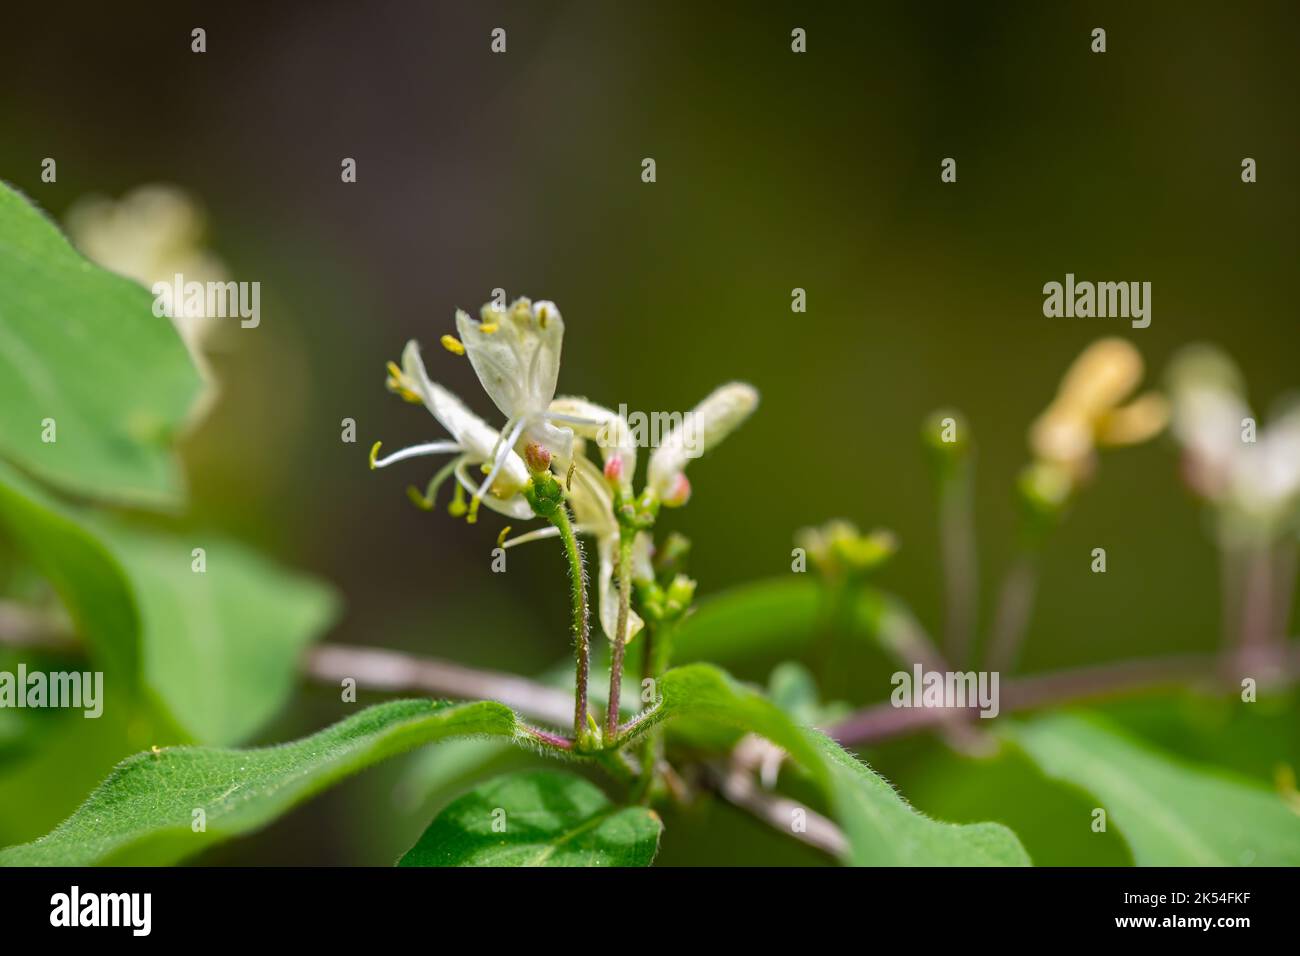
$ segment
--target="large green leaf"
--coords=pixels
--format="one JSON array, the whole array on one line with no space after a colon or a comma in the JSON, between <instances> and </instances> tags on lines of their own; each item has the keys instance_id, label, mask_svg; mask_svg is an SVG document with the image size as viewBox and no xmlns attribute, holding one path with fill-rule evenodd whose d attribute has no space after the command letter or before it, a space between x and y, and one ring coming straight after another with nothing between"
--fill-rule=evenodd
<instances>
[{"instance_id":1,"label":"large green leaf","mask_svg":"<svg viewBox=\"0 0 1300 956\"><path fill-rule=\"evenodd\" d=\"M279 567L236 542L212 534L181 535L136 527L123 520L64 502L0 462L0 526L55 587L110 683L134 687L140 677L185 739L228 745L248 738L281 708L292 690L302 649L323 631L335 615L336 599L326 587ZM204 572L195 572L194 548L203 548Z\"/></svg>"},{"instance_id":2,"label":"large green leaf","mask_svg":"<svg viewBox=\"0 0 1300 956\"><path fill-rule=\"evenodd\" d=\"M202 385L184 346L168 319L154 316L150 291L94 265L77 253L53 224L21 196L0 183L0 454L59 487L85 496L151 506L175 506L182 498L181 476L170 450L170 440L183 422ZM53 420L55 442L43 441L45 420Z\"/></svg>"},{"instance_id":3,"label":"large green leaf","mask_svg":"<svg viewBox=\"0 0 1300 956\"><path fill-rule=\"evenodd\" d=\"M617 807L594 784L571 774L555 771L536 771L505 775L486 782L448 805L434 820L415 845L398 861L401 866L648 866L655 856L662 827L659 817L646 806Z\"/></svg>"},{"instance_id":4,"label":"large green leaf","mask_svg":"<svg viewBox=\"0 0 1300 956\"><path fill-rule=\"evenodd\" d=\"M115 682L134 687L139 674L139 615L121 564L99 538L84 527L77 514L0 461L0 536L8 537L33 566L48 579L58 593L75 626L98 662Z\"/></svg>"},{"instance_id":5,"label":"large green leaf","mask_svg":"<svg viewBox=\"0 0 1300 956\"><path fill-rule=\"evenodd\" d=\"M1093 795L1111 823L1126 837L1137 864L1167 866L1300 865L1300 816L1275 794L1258 786L1212 770L1182 763L1135 741L1097 716L1055 713L1005 731L1052 777L1069 782ZM1077 824L1082 827L1091 825L1091 815Z\"/></svg>"},{"instance_id":6,"label":"large green leaf","mask_svg":"<svg viewBox=\"0 0 1300 956\"><path fill-rule=\"evenodd\" d=\"M183 746L138 754L121 763L74 814L52 832L34 842L0 850L0 866L42 865L165 864L193 854L213 843L260 828L335 781L390 756L443 738L482 735L525 740L512 710L493 702L462 704L403 699L373 706L307 738L281 746L243 750ZM198 810L205 814L204 828L197 829Z\"/></svg>"},{"instance_id":7,"label":"large green leaf","mask_svg":"<svg viewBox=\"0 0 1300 956\"><path fill-rule=\"evenodd\" d=\"M294 688L303 649L325 630L336 614L337 601L330 589L299 574L283 569L237 542L212 534L177 535L143 531L118 520L98 519L91 524L126 571L140 611L144 679L180 728L196 741L229 745L249 738L284 706ZM203 548L204 572L194 571L194 548Z\"/></svg>"},{"instance_id":8,"label":"large green leaf","mask_svg":"<svg viewBox=\"0 0 1300 956\"><path fill-rule=\"evenodd\" d=\"M935 821L917 812L882 778L819 732L797 726L775 705L755 691L740 685L714 666L696 664L668 671L659 682L660 700L632 727L633 735L663 720L690 719L758 734L781 746L812 778L826 796L850 842L849 862L859 865L1028 865L1028 857L1012 831L996 823L957 825Z\"/></svg>"},{"instance_id":9,"label":"large green leaf","mask_svg":"<svg viewBox=\"0 0 1300 956\"><path fill-rule=\"evenodd\" d=\"M701 601L696 609L674 629L674 658L683 661L728 661L765 654L787 654L808 643L825 611L825 589L821 581L811 576L802 575L761 581L731 589Z\"/></svg>"}]
</instances>

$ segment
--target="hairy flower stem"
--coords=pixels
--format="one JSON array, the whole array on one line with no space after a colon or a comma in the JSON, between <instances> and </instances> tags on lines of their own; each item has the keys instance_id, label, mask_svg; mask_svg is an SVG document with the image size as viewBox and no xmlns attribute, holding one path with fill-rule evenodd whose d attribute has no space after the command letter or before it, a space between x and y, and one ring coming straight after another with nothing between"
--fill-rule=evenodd
<instances>
[{"instance_id":1,"label":"hairy flower stem","mask_svg":"<svg viewBox=\"0 0 1300 956\"><path fill-rule=\"evenodd\" d=\"M628 624L631 594L631 571L632 549L635 532L624 527L620 532L620 539L617 572L619 587L619 603L615 637L612 650L610 672L609 701L606 718L606 739L613 739L618 731L622 675Z\"/></svg>"},{"instance_id":2,"label":"hairy flower stem","mask_svg":"<svg viewBox=\"0 0 1300 956\"><path fill-rule=\"evenodd\" d=\"M559 507L549 518L559 531L569 565L571 585L573 631L574 635L576 665L575 688L574 738L578 742L585 740L590 732L588 726L588 690L590 659L589 623L586 587L586 575L581 548L573 531L566 507Z\"/></svg>"},{"instance_id":3,"label":"hairy flower stem","mask_svg":"<svg viewBox=\"0 0 1300 956\"><path fill-rule=\"evenodd\" d=\"M636 802L648 803L650 799L655 769L658 759L658 730L652 728L641 741L640 750L640 764L641 772L632 796ZM659 671L657 661L656 634L658 627L652 621L647 621L643 632L642 655L642 674L643 682L650 681L652 687L657 683Z\"/></svg>"}]
</instances>

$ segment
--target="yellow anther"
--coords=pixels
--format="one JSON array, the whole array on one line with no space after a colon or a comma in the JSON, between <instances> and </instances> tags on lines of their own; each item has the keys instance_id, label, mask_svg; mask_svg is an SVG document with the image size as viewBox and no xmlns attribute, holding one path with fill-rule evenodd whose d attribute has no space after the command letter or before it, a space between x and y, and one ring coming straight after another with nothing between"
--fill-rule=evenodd
<instances>
[{"instance_id":1,"label":"yellow anther","mask_svg":"<svg viewBox=\"0 0 1300 956\"><path fill-rule=\"evenodd\" d=\"M441 343L446 350L456 355L465 355L465 347L455 336L448 334L444 334L440 340Z\"/></svg>"},{"instance_id":2,"label":"yellow anther","mask_svg":"<svg viewBox=\"0 0 1300 956\"><path fill-rule=\"evenodd\" d=\"M426 511L432 510L433 505L433 501L420 492L414 485L408 485L406 490L408 497L417 508Z\"/></svg>"},{"instance_id":3,"label":"yellow anther","mask_svg":"<svg viewBox=\"0 0 1300 956\"><path fill-rule=\"evenodd\" d=\"M490 335L496 333L499 327L497 323L484 323L480 325L480 331L484 334Z\"/></svg>"},{"instance_id":4,"label":"yellow anther","mask_svg":"<svg viewBox=\"0 0 1300 956\"><path fill-rule=\"evenodd\" d=\"M470 501L466 518L467 524L474 524L477 520L479 507L481 499L477 497L473 497Z\"/></svg>"},{"instance_id":5,"label":"yellow anther","mask_svg":"<svg viewBox=\"0 0 1300 956\"><path fill-rule=\"evenodd\" d=\"M492 469L492 464L485 462L480 465L480 470L482 474L487 475L491 473Z\"/></svg>"},{"instance_id":6,"label":"yellow anther","mask_svg":"<svg viewBox=\"0 0 1300 956\"><path fill-rule=\"evenodd\" d=\"M448 507L448 513L453 517L460 517L466 514L467 508L464 496L464 487L457 481L453 499Z\"/></svg>"},{"instance_id":7,"label":"yellow anther","mask_svg":"<svg viewBox=\"0 0 1300 956\"><path fill-rule=\"evenodd\" d=\"M503 547L507 536L511 530L511 526L505 526L501 531L497 539L497 547Z\"/></svg>"},{"instance_id":8,"label":"yellow anther","mask_svg":"<svg viewBox=\"0 0 1300 956\"><path fill-rule=\"evenodd\" d=\"M572 482L576 465L576 458L571 460L566 477L566 491L572 491Z\"/></svg>"},{"instance_id":9,"label":"yellow anther","mask_svg":"<svg viewBox=\"0 0 1300 956\"><path fill-rule=\"evenodd\" d=\"M381 441L376 441L370 450L369 459L369 466L371 470L375 470L377 467L377 456L382 443Z\"/></svg>"},{"instance_id":10,"label":"yellow anther","mask_svg":"<svg viewBox=\"0 0 1300 956\"><path fill-rule=\"evenodd\" d=\"M409 380L393 361L389 361L386 366L389 374L386 384L389 390L397 394L409 403L422 403L422 398L408 386Z\"/></svg>"}]
</instances>

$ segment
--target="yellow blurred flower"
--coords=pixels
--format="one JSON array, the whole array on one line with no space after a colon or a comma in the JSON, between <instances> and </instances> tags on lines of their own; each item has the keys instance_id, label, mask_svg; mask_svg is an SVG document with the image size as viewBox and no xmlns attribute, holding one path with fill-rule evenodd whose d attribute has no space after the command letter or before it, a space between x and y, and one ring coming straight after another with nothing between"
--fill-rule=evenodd
<instances>
[{"instance_id":1,"label":"yellow blurred flower","mask_svg":"<svg viewBox=\"0 0 1300 956\"><path fill-rule=\"evenodd\" d=\"M1169 407L1164 397L1156 392L1147 392L1124 404L1140 384L1145 368L1138 350L1123 338L1105 338L1089 346L1067 370L1055 399L1030 428L1030 446L1039 464L1063 470L1073 484L1085 479L1094 468L1097 448L1133 445L1152 439L1163 430L1169 418Z\"/></svg>"},{"instance_id":2,"label":"yellow blurred flower","mask_svg":"<svg viewBox=\"0 0 1300 956\"><path fill-rule=\"evenodd\" d=\"M202 244L206 230L205 217L198 203L185 192L173 186L153 184L138 187L118 200L94 194L77 199L64 219L70 241L92 262L151 289L157 283L166 283L169 290L176 274L201 283L227 281L228 273L224 262ZM168 302L167 313L208 387L194 415L197 419L216 397L215 380L207 357L217 320L203 315L188 315Z\"/></svg>"}]
</instances>

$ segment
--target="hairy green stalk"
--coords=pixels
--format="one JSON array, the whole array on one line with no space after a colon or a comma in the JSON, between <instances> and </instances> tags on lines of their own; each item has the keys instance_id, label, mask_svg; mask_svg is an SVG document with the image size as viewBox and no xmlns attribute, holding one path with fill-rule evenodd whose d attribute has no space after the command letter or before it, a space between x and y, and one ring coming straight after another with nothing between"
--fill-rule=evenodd
<instances>
[{"instance_id":1,"label":"hairy green stalk","mask_svg":"<svg viewBox=\"0 0 1300 956\"><path fill-rule=\"evenodd\" d=\"M582 741L589 735L588 720L588 690L590 659L589 621L586 588L586 574L582 551L565 507L559 507L548 517L559 531L569 565L569 574L571 583L572 625L575 643L575 688L574 741Z\"/></svg>"},{"instance_id":2,"label":"hairy green stalk","mask_svg":"<svg viewBox=\"0 0 1300 956\"><path fill-rule=\"evenodd\" d=\"M606 718L606 735L611 741L617 733L619 721L621 687L631 596L631 573L632 549L635 531L625 527L620 530L620 537L617 573L619 584L619 603L615 638L612 651L610 673L609 699Z\"/></svg>"}]
</instances>

